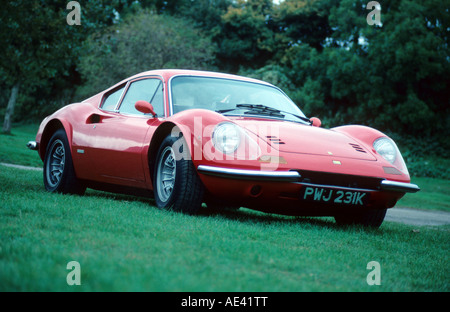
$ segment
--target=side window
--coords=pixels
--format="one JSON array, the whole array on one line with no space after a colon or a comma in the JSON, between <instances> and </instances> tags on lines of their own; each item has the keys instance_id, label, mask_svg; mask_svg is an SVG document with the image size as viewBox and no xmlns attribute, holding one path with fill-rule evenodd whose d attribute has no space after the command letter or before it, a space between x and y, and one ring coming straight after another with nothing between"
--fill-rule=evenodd
<instances>
[{"instance_id":1,"label":"side window","mask_svg":"<svg viewBox=\"0 0 450 312\"><path fill-rule=\"evenodd\" d=\"M144 114L135 109L135 103L140 100L144 100L151 103L155 112L159 117L164 115L163 86L162 80L155 78L149 78L136 81L131 83L119 109L119 113L142 115Z\"/></svg>"},{"instance_id":2,"label":"side window","mask_svg":"<svg viewBox=\"0 0 450 312\"><path fill-rule=\"evenodd\" d=\"M119 90L114 91L108 95L107 96L103 102L101 108L104 110L110 111L114 111L117 104L120 99L125 87L125 86L122 87L118 89Z\"/></svg>"}]
</instances>

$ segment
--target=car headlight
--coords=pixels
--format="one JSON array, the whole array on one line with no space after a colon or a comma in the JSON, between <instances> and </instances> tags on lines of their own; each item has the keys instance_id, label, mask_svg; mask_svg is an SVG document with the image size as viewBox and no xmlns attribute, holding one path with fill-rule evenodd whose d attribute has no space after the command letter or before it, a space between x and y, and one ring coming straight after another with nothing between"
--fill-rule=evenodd
<instances>
[{"instance_id":1,"label":"car headlight","mask_svg":"<svg viewBox=\"0 0 450 312\"><path fill-rule=\"evenodd\" d=\"M394 141L387 137L382 137L374 141L373 146L376 152L382 156L386 160L398 169L404 174L409 175L406 165L402 156L397 146Z\"/></svg>"},{"instance_id":2,"label":"car headlight","mask_svg":"<svg viewBox=\"0 0 450 312\"><path fill-rule=\"evenodd\" d=\"M386 160L392 164L394 164L395 161L397 156L397 148L394 142L388 138L386 137L382 137L374 141L373 146L377 153L379 154Z\"/></svg>"},{"instance_id":3,"label":"car headlight","mask_svg":"<svg viewBox=\"0 0 450 312\"><path fill-rule=\"evenodd\" d=\"M212 139L214 147L220 151L225 154L230 154L235 152L239 146L241 141L241 131L239 127L232 123L226 122L218 125L215 129L212 135Z\"/></svg>"}]
</instances>

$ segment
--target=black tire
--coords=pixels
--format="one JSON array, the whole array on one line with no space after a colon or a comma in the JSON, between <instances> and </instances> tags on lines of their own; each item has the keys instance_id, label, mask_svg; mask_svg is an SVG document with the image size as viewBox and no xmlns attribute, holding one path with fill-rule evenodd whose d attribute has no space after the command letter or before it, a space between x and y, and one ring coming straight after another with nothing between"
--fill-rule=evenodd
<instances>
[{"instance_id":1,"label":"black tire","mask_svg":"<svg viewBox=\"0 0 450 312\"><path fill-rule=\"evenodd\" d=\"M184 138L178 138L168 135L163 141L160 146L156 157L155 166L153 173L153 184L155 201L158 208L191 214L197 213L201 206L204 192L204 187L198 175L190 158L190 154L185 142Z\"/></svg>"},{"instance_id":2,"label":"black tire","mask_svg":"<svg viewBox=\"0 0 450 312\"><path fill-rule=\"evenodd\" d=\"M338 225L361 225L367 227L375 228L379 228L384 220L386 213L387 209L367 209L361 211L338 215L334 216L335 220Z\"/></svg>"},{"instance_id":3,"label":"black tire","mask_svg":"<svg viewBox=\"0 0 450 312\"><path fill-rule=\"evenodd\" d=\"M59 129L52 136L48 144L44 160L43 177L45 187L47 191L68 194L74 194L81 195L85 192L86 188L77 178L74 170L71 152L66 133L63 129Z\"/></svg>"}]
</instances>

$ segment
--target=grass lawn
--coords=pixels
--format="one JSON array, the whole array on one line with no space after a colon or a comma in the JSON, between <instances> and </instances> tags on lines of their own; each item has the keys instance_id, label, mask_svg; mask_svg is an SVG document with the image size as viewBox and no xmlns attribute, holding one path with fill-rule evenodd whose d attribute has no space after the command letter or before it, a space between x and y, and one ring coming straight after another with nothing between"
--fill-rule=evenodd
<instances>
[{"instance_id":1,"label":"grass lawn","mask_svg":"<svg viewBox=\"0 0 450 312\"><path fill-rule=\"evenodd\" d=\"M19 126L15 125L12 130L11 134L7 135L0 132L0 162L6 163L10 163L27 166L42 167L42 162L37 152L29 150L25 145L30 141L35 140L36 135L39 125L32 124L30 125L21 125Z\"/></svg>"},{"instance_id":2,"label":"grass lawn","mask_svg":"<svg viewBox=\"0 0 450 312\"><path fill-rule=\"evenodd\" d=\"M450 212L450 180L432 178L416 177L412 177L412 183L418 184L421 189L419 192L411 194L407 194L397 203L396 207L407 207L428 210L438 210Z\"/></svg>"},{"instance_id":3,"label":"grass lawn","mask_svg":"<svg viewBox=\"0 0 450 312\"><path fill-rule=\"evenodd\" d=\"M386 222L377 230L367 230L357 227L340 228L329 218L305 218L285 217L258 213L247 210L217 214L210 214L205 211L197 217L157 210L150 199L140 198L90 191L82 197L46 193L42 185L42 173L0 166L0 183L5 186L0 192L0 280L0 291L314 291L449 291L448 264L450 227L413 227ZM66 277L70 271L65 266L72 260L79 262L81 267L81 286L67 286ZM370 271L366 267L370 261L379 261L381 268L381 286L368 286L366 278Z\"/></svg>"},{"instance_id":4,"label":"grass lawn","mask_svg":"<svg viewBox=\"0 0 450 312\"><path fill-rule=\"evenodd\" d=\"M369 230L358 227L337 227L332 218L298 218L264 214L243 209L236 212L210 213L205 209L198 217L158 210L152 200L88 190L84 197L48 193L44 190L41 172L0 167L0 291L265 291L269 292L322 291L450 291L448 274L450 239L450 226L430 227L414 227L385 221L379 230ZM28 151L25 147L26 142L35 136L28 133L36 126L14 131L12 136L0 135L0 162L12 162L23 165L42 166L36 152ZM419 203L423 208L448 210L448 181L420 179L415 182L421 186L426 196L407 199L417 194L409 194L398 204L411 205ZM66 266L71 261L80 262L81 286L68 286L66 278L71 271ZM376 261L380 264L381 286L369 286L367 263Z\"/></svg>"}]
</instances>

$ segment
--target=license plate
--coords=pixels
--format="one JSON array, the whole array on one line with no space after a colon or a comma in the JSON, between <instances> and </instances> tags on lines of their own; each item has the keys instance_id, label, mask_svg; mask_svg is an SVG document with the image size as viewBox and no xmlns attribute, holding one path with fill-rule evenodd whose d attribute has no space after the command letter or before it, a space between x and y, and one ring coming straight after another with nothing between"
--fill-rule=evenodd
<instances>
[{"instance_id":1,"label":"license plate","mask_svg":"<svg viewBox=\"0 0 450 312\"><path fill-rule=\"evenodd\" d=\"M335 204L339 204L359 206L364 206L368 201L370 195L368 192L358 191L320 187L306 186L300 196L301 199L307 201L317 202Z\"/></svg>"}]
</instances>

